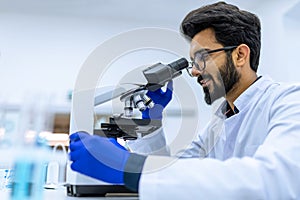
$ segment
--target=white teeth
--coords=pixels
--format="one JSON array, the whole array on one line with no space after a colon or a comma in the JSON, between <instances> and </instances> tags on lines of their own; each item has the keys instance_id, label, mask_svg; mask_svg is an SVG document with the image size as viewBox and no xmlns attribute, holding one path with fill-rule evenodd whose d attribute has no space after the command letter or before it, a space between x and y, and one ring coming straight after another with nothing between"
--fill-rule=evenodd
<instances>
[{"instance_id":1,"label":"white teeth","mask_svg":"<svg viewBox=\"0 0 300 200\"><path fill-rule=\"evenodd\" d=\"M208 82L208 80L202 80L202 81L200 82L204 84Z\"/></svg>"},{"instance_id":2,"label":"white teeth","mask_svg":"<svg viewBox=\"0 0 300 200\"><path fill-rule=\"evenodd\" d=\"M207 79L205 80L201 80L200 82L202 86L207 86L207 82L210 80Z\"/></svg>"}]
</instances>

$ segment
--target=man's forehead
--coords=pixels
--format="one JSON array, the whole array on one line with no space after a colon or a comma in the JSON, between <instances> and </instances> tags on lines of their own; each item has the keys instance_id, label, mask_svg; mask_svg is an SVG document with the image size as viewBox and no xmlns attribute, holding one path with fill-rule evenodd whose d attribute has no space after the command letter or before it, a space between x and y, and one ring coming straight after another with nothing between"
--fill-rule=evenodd
<instances>
[{"instance_id":1,"label":"man's forehead","mask_svg":"<svg viewBox=\"0 0 300 200\"><path fill-rule=\"evenodd\" d=\"M210 49L214 47L214 46L218 46L220 45L216 40L215 35L213 30L209 28L210 29L206 29L196 34L192 39L190 45L190 54L191 58L194 56L195 52L196 52L202 49Z\"/></svg>"},{"instance_id":2,"label":"man's forehead","mask_svg":"<svg viewBox=\"0 0 300 200\"><path fill-rule=\"evenodd\" d=\"M190 44L190 57L193 58L195 53L200 50L202 49L206 49L208 47L201 44L197 41L196 40L192 40Z\"/></svg>"},{"instance_id":3,"label":"man's forehead","mask_svg":"<svg viewBox=\"0 0 300 200\"><path fill-rule=\"evenodd\" d=\"M206 47L204 45L199 43L198 41L194 40L192 40L190 44L190 48L193 49L201 49Z\"/></svg>"}]
</instances>

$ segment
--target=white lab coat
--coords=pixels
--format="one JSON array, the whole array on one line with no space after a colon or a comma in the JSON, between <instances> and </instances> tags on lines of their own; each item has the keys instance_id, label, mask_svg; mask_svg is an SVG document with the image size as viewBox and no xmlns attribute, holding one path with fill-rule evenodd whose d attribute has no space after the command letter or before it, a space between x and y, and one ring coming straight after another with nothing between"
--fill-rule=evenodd
<instances>
[{"instance_id":1,"label":"white lab coat","mask_svg":"<svg viewBox=\"0 0 300 200\"><path fill-rule=\"evenodd\" d=\"M180 152L180 158L161 156L148 156L146 160L140 180L139 193L141 200L170 199L239 199L300 199L300 85L288 85L276 83L267 77L263 77L251 85L233 104L238 108L239 113L227 119L224 118L219 109L214 117L205 129L191 145L189 149ZM156 148L161 149L163 131L150 137L136 141L130 145L135 150L141 152L145 148L154 150ZM160 142L155 148L155 136ZM151 148L146 142L151 141Z\"/></svg>"}]
</instances>

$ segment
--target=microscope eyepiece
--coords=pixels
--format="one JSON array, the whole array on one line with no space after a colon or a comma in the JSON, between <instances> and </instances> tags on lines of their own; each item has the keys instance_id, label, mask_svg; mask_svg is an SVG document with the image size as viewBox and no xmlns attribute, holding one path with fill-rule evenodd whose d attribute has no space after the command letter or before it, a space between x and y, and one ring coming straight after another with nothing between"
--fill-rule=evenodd
<instances>
[{"instance_id":1,"label":"microscope eyepiece","mask_svg":"<svg viewBox=\"0 0 300 200\"><path fill-rule=\"evenodd\" d=\"M188 61L184 58L180 58L180 59L173 62L169 64L168 65L173 69L176 71L180 71L186 68L186 66L187 68L189 64Z\"/></svg>"},{"instance_id":2,"label":"microscope eyepiece","mask_svg":"<svg viewBox=\"0 0 300 200\"><path fill-rule=\"evenodd\" d=\"M188 67L189 65L188 61L184 58L180 58L180 59L166 65L159 63L153 65L144 70L143 69L143 73L148 82L146 86L147 90L154 91L164 86L166 82L167 82L178 76L182 74L181 70Z\"/></svg>"}]
</instances>

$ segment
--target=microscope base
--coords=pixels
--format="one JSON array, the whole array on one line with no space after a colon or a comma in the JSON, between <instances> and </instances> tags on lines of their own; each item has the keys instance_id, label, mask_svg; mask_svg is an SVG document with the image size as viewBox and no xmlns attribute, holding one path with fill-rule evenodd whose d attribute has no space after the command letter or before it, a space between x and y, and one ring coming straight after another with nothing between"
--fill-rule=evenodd
<instances>
[{"instance_id":1,"label":"microscope base","mask_svg":"<svg viewBox=\"0 0 300 200\"><path fill-rule=\"evenodd\" d=\"M138 195L139 194L135 193L128 189L123 185L75 185L67 184L66 186L67 190L67 194L68 196L77 197L87 196L98 197L103 197L108 195L113 196L130 196L137 197Z\"/></svg>"}]
</instances>

